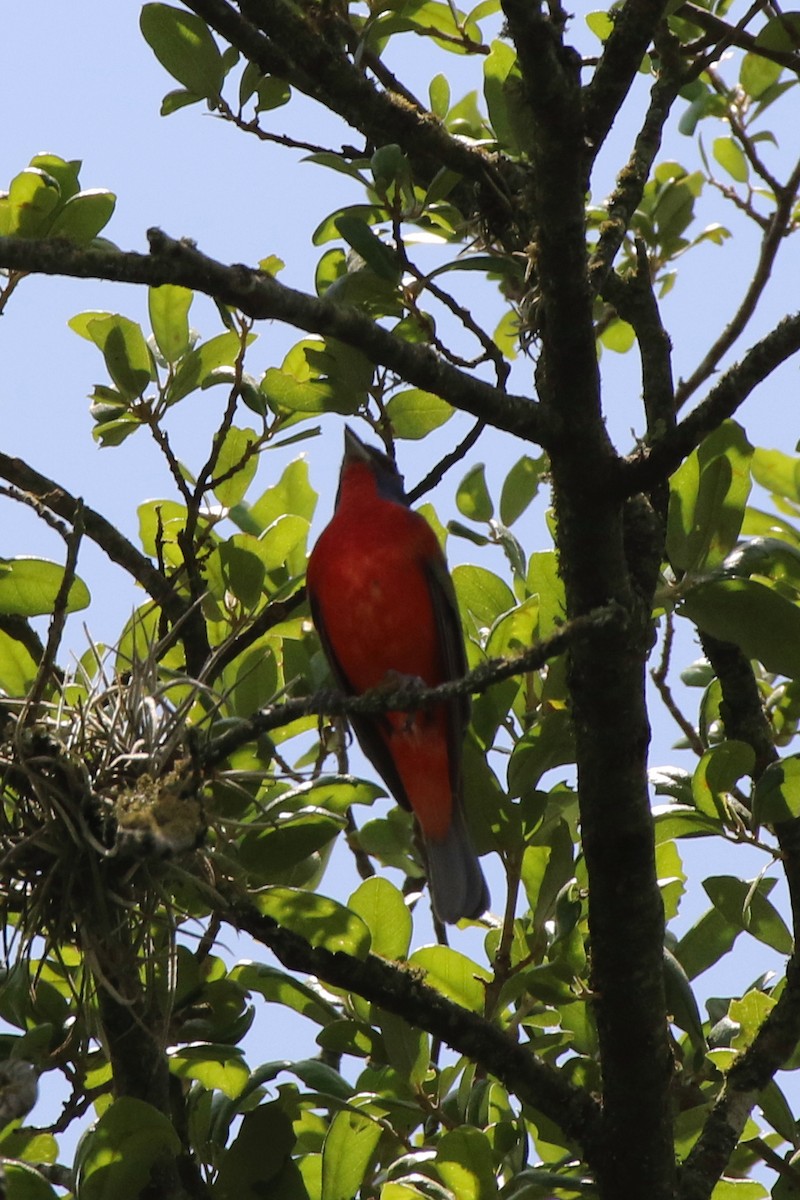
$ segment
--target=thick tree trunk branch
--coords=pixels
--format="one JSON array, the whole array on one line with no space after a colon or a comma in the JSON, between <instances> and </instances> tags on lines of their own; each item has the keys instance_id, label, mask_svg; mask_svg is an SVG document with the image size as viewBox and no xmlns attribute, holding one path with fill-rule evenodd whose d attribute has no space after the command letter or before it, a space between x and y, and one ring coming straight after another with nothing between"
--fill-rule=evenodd
<instances>
[{"instance_id":1,"label":"thick tree trunk branch","mask_svg":"<svg viewBox=\"0 0 800 1200\"><path fill-rule=\"evenodd\" d=\"M157 286L166 283L179 284L224 302L259 320L277 319L307 332L335 338L362 351L372 361L389 368L409 383L438 395L460 409L521 438L547 446L550 431L539 404L524 397L507 394L444 361L428 347L402 341L353 308L307 295L287 287L260 271L241 265L227 266L204 255L190 243L174 241L158 230L149 230L151 255L76 246L64 241L0 237L0 267L34 273L99 279Z\"/></svg>"},{"instance_id":2,"label":"thick tree trunk branch","mask_svg":"<svg viewBox=\"0 0 800 1200\"><path fill-rule=\"evenodd\" d=\"M587 1093L566 1081L562 1075L488 1021L450 1001L419 980L416 974L371 955L364 960L310 945L304 938L262 915L253 906L234 901L222 915L227 922L269 948L288 969L314 975L330 985L352 991L420 1028L486 1068L522 1101L548 1116L582 1149L590 1166L596 1166L599 1129L599 1108Z\"/></svg>"},{"instance_id":3,"label":"thick tree trunk branch","mask_svg":"<svg viewBox=\"0 0 800 1200\"><path fill-rule=\"evenodd\" d=\"M576 741L582 839L589 880L589 922L592 952L592 979L603 1072L603 1149L597 1187L604 1200L672 1200L675 1169L668 1090L671 1073L663 983L663 908L657 885L646 773L649 732L644 699L644 667L650 641L650 613L655 571L628 571L624 506L606 485L619 465L602 417L586 246L584 195L587 159L577 64L551 22L525 0L504 0L504 8L518 52L531 114L531 155L534 167L533 207L537 224L536 267L540 290L542 352L537 375L542 406L555 428L550 449L561 567L571 618L615 600L629 613L625 632L609 626L570 650L570 685ZM641 55L618 38L609 62L623 61L632 75ZM610 79L597 109L609 124L621 96ZM650 5L629 3L623 12L653 11Z\"/></svg>"}]
</instances>

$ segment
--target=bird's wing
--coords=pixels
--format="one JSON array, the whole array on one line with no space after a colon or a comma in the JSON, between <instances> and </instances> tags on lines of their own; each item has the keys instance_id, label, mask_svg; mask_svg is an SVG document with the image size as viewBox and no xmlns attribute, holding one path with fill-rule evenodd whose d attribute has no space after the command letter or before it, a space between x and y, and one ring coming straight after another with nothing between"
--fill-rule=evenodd
<instances>
[{"instance_id":1,"label":"bird's wing","mask_svg":"<svg viewBox=\"0 0 800 1200\"><path fill-rule=\"evenodd\" d=\"M444 680L461 678L467 673L468 667L459 611L454 587L443 556L426 560L426 574L435 616L439 643L442 650ZM460 795L461 775L462 744L470 718L471 701L467 694L448 701L448 736L450 751L451 784L454 797Z\"/></svg>"},{"instance_id":2,"label":"bird's wing","mask_svg":"<svg viewBox=\"0 0 800 1200\"><path fill-rule=\"evenodd\" d=\"M383 729L389 727L386 718L380 715L372 716L349 715L348 720L364 753L384 781L397 802L411 812L411 807L400 777L382 734ZM327 633L321 608L313 593L309 593L309 602L313 621L336 684L343 693L354 696L357 692L341 666Z\"/></svg>"}]
</instances>

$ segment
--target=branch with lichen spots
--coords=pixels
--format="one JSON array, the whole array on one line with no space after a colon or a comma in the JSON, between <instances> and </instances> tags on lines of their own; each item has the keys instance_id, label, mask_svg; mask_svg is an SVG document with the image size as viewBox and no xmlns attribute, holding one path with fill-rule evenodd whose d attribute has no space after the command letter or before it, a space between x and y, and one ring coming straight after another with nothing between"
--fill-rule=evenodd
<instances>
[{"instance_id":1,"label":"branch with lichen spots","mask_svg":"<svg viewBox=\"0 0 800 1200\"><path fill-rule=\"evenodd\" d=\"M178 284L234 307L254 319L280 321L313 334L332 337L361 351L370 361L388 368L408 383L440 396L453 406L474 415L490 425L547 448L550 438L549 424L536 401L502 391L444 361L429 347L403 341L354 308L317 298L288 287L262 271L242 265L226 265L204 255L191 242L173 240L156 228L148 231L151 254L77 246L64 240L0 237L0 267L31 273L86 278L147 285Z\"/></svg>"}]
</instances>

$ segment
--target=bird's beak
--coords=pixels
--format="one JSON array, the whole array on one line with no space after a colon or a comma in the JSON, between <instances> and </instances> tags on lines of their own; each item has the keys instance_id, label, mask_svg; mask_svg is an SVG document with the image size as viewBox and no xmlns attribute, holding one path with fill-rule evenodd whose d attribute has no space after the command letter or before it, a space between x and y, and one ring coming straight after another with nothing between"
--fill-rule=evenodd
<instances>
[{"instance_id":1,"label":"bird's beak","mask_svg":"<svg viewBox=\"0 0 800 1200\"><path fill-rule=\"evenodd\" d=\"M370 458L369 449L359 438L349 426L345 426L344 435L344 441L345 461L351 462L358 461L370 463Z\"/></svg>"}]
</instances>

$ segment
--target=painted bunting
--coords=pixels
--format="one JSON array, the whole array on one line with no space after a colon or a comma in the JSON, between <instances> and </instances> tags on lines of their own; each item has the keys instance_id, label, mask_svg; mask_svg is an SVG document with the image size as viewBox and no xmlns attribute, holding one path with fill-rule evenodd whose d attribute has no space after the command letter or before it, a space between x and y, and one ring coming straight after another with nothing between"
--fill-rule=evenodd
<instances>
[{"instance_id":1,"label":"painted bunting","mask_svg":"<svg viewBox=\"0 0 800 1200\"><path fill-rule=\"evenodd\" d=\"M442 551L430 525L408 505L399 471L385 454L364 444L348 427L334 516L316 543L308 564L307 589L314 622L337 685L351 695L382 685L389 688L412 679L431 687L466 674L466 658L455 594ZM392 711L374 716L352 716L350 720L361 747L398 802L415 814L425 847L432 904L438 918L449 923L479 916L490 904L485 881L465 825L462 806L462 745L469 718L469 697L460 697L411 712Z\"/></svg>"}]
</instances>

